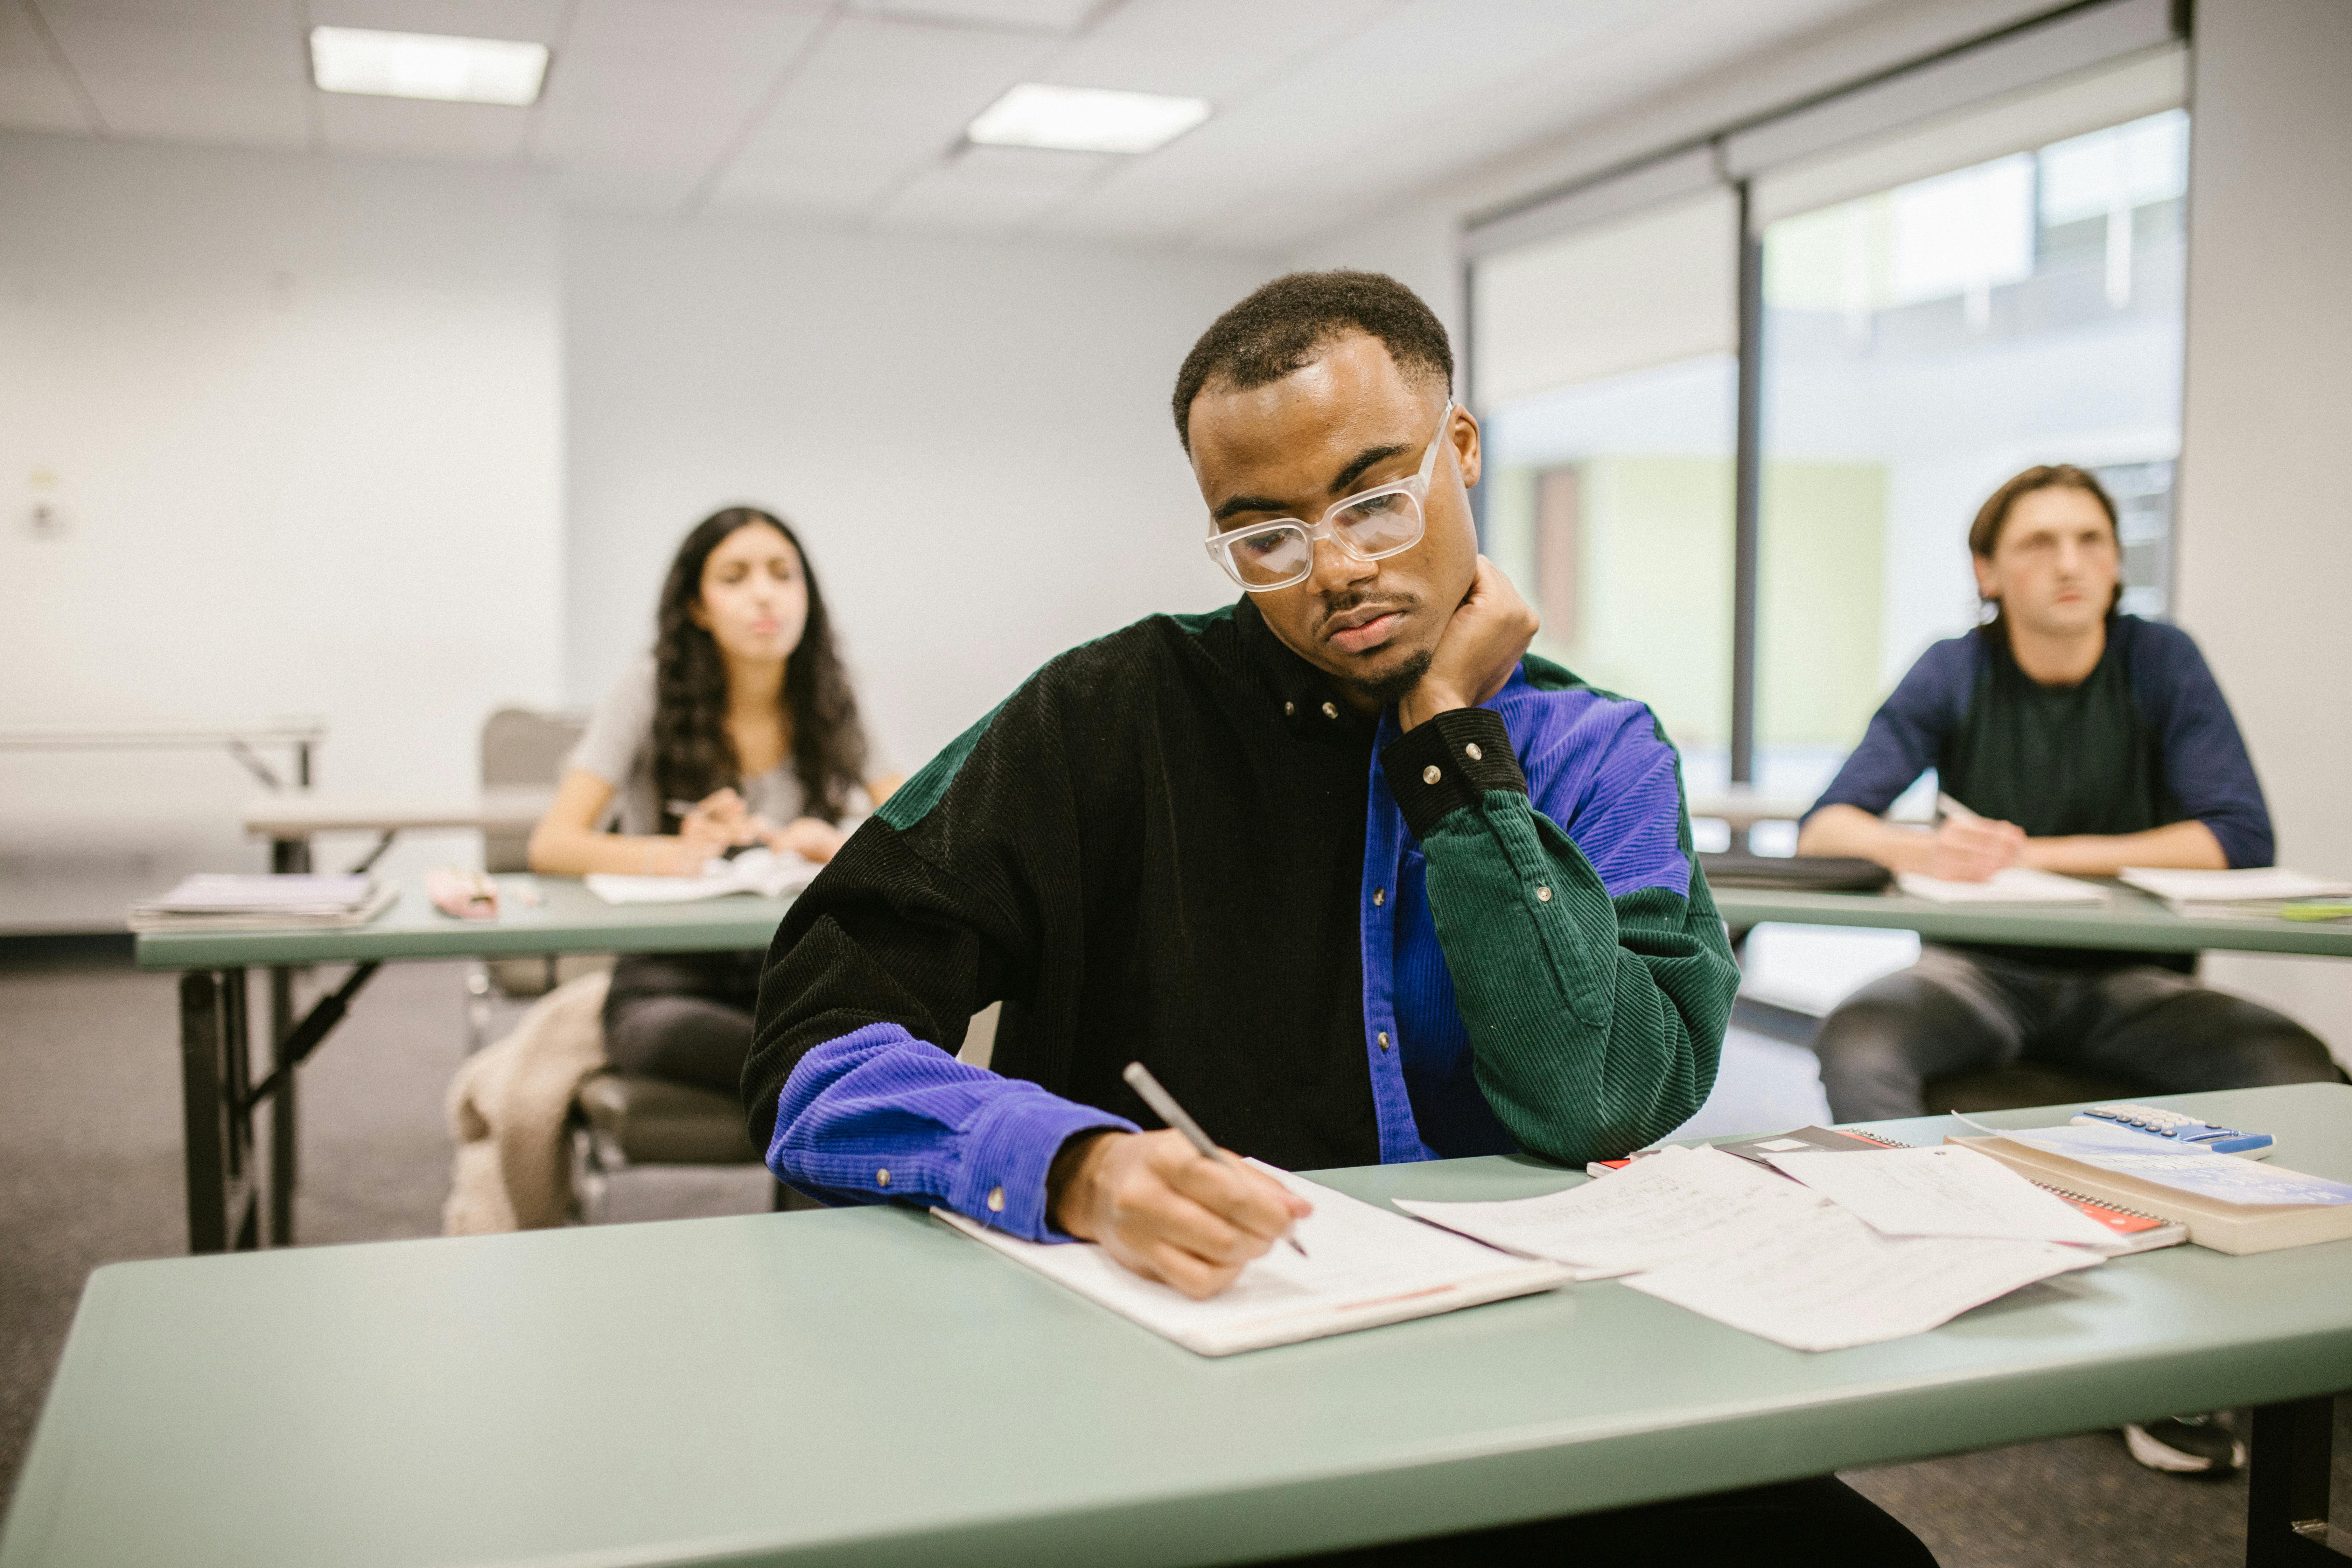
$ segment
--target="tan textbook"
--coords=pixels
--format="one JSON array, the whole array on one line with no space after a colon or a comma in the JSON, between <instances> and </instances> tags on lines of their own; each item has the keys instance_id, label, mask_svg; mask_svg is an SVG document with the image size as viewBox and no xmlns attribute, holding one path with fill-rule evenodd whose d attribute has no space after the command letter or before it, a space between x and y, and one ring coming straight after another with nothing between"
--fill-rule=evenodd
<instances>
[{"instance_id":1,"label":"tan textbook","mask_svg":"<svg viewBox=\"0 0 2352 1568\"><path fill-rule=\"evenodd\" d=\"M2234 1256L2352 1238L2352 1203L2232 1201L2116 1170L2002 1137L1951 1135L1946 1142L1971 1148L1995 1158L2032 1181L2064 1187L2100 1202L2132 1208L2186 1225L2191 1243ZM2320 1184L2318 1178L2226 1155L2168 1155L2144 1158L2225 1162L2241 1168L2236 1186L2254 1194L2272 1184L2289 1194L2300 1184Z\"/></svg>"}]
</instances>

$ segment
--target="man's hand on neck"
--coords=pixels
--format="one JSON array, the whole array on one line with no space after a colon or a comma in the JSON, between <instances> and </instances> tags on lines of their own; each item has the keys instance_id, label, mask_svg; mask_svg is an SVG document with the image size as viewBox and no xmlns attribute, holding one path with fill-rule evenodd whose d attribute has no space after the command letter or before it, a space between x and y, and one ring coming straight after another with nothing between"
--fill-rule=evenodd
<instances>
[{"instance_id":1,"label":"man's hand on neck","mask_svg":"<svg viewBox=\"0 0 2352 1568\"><path fill-rule=\"evenodd\" d=\"M1398 702L1399 728L1409 731L1440 712L1482 704L1503 688L1526 652L1540 623L1538 616L1498 568L1481 554L1471 588L1442 634L1426 673Z\"/></svg>"}]
</instances>

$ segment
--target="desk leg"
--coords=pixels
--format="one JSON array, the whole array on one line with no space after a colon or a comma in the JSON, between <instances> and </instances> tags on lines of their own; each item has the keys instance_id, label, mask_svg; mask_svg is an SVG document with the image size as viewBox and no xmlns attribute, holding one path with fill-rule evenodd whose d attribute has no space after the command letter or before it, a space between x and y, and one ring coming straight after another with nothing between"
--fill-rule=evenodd
<instances>
[{"instance_id":1,"label":"desk leg","mask_svg":"<svg viewBox=\"0 0 2352 1568\"><path fill-rule=\"evenodd\" d=\"M275 1247L291 1246L294 1241L294 1205L298 1181L298 1078L287 1058L287 1048L295 1021L294 972L281 967L269 970L269 1037L271 1044L271 1069L278 1081L270 1100L269 1243Z\"/></svg>"},{"instance_id":2,"label":"desk leg","mask_svg":"<svg viewBox=\"0 0 2352 1568\"><path fill-rule=\"evenodd\" d=\"M269 1244L287 1247L294 1242L293 1209L298 1180L298 1089L295 1073L284 1070L286 1044L295 1024L294 970L279 967L269 970L269 1033L272 1071L278 1074L278 1086L270 1101ZM308 838L276 838L271 843L272 873L289 874L310 871L313 861ZM307 760L305 756L302 783L307 784Z\"/></svg>"},{"instance_id":3,"label":"desk leg","mask_svg":"<svg viewBox=\"0 0 2352 1568\"><path fill-rule=\"evenodd\" d=\"M184 1108L184 1148L191 1252L204 1253L252 1248L258 1244L257 1207L249 1167L250 1118L243 1107L248 1076L243 1033L247 1025L242 969L219 973L194 972L182 976L180 999Z\"/></svg>"},{"instance_id":4,"label":"desk leg","mask_svg":"<svg viewBox=\"0 0 2352 1568\"><path fill-rule=\"evenodd\" d=\"M2352 1559L2327 1543L2334 1405L2330 1396L2260 1407L2253 1412L2251 1436L2246 1568L2341 1568Z\"/></svg>"}]
</instances>

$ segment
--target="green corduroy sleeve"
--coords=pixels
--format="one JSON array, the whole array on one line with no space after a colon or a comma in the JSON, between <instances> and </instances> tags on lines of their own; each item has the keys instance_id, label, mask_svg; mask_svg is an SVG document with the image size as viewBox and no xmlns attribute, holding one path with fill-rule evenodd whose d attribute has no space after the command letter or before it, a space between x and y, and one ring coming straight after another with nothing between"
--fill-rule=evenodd
<instances>
[{"instance_id":1,"label":"green corduroy sleeve","mask_svg":"<svg viewBox=\"0 0 2352 1568\"><path fill-rule=\"evenodd\" d=\"M1692 866L1686 895L1640 888L1612 900L1586 856L1561 827L1534 808L1500 715L1469 708L1438 715L1391 744L1381 758L1390 786L1425 854L1428 900L1474 1056L1474 1071L1486 1098L1524 1150L1573 1165L1619 1156L1664 1136L1694 1114L1711 1089L1738 978L1723 925L1690 849L1677 787L1675 835Z\"/></svg>"}]
</instances>

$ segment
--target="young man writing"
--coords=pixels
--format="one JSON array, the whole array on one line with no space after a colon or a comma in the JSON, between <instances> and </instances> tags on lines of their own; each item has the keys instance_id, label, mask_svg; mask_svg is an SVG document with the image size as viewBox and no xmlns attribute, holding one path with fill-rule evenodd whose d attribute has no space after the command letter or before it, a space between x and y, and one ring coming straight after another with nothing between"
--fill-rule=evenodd
<instances>
[{"instance_id":1,"label":"young man writing","mask_svg":"<svg viewBox=\"0 0 2352 1568\"><path fill-rule=\"evenodd\" d=\"M1197 1297L1217 1292L1286 1231L1304 1205L1261 1174L1202 1158L1175 1131L1141 1132L1121 1068L1139 1059L1224 1144L1288 1169L1525 1150L1574 1165L1642 1146L1686 1120L1707 1094L1737 980L1722 926L1691 858L1675 753L1646 710L1524 655L1538 622L1505 578L1478 555L1465 489L1479 477L1478 426L1451 397L1451 348L1428 308L1391 279L1332 272L1279 279L1213 324L1180 371L1173 411L1210 516L1209 549L1244 593L1237 605L1205 616L1156 616L1059 657L901 788L793 908L773 944L745 1088L753 1131L781 1178L832 1200L933 1202L1033 1239L1091 1238L1129 1268ZM1003 1001L991 1073L950 1057L976 1007ZM1841 1488L1822 1507L1901 1531ZM1779 1491L1759 1508L1803 1511Z\"/></svg>"},{"instance_id":2,"label":"young man writing","mask_svg":"<svg viewBox=\"0 0 2352 1568\"><path fill-rule=\"evenodd\" d=\"M2221 868L2271 864L2273 837L2260 787L2231 711L2193 641L2179 628L2119 613L2120 552L2112 502L2088 472L2057 465L2027 469L2002 485L1982 507L1969 535L1979 595L1999 612L1989 625L1929 647L1888 700L1801 827L1800 854L1864 856L1895 869L1979 881L2011 864L2105 877L2129 866ZM1840 1121L1917 1116L1928 1079L2024 1059L2093 1074L2140 1094L2335 1079L2336 1068L2318 1038L2273 1010L2196 984L2193 955L1930 944L1914 967L1864 988L1826 1018L1815 1043L1832 1111ZM2127 1430L2135 1455L2154 1467L2192 1472L2232 1468L2240 1449L2221 1429L2173 1421ZM1970 810L1929 832L1884 822L1880 815L1930 766L1943 793Z\"/></svg>"}]
</instances>

